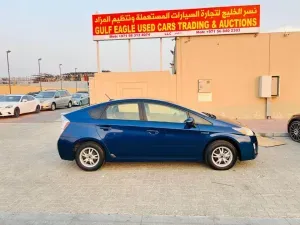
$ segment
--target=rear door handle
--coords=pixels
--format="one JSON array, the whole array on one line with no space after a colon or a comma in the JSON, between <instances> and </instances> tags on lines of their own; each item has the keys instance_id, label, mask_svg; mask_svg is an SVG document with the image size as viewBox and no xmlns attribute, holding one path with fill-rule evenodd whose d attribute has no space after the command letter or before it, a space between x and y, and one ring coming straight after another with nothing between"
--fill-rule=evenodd
<instances>
[{"instance_id":1,"label":"rear door handle","mask_svg":"<svg viewBox=\"0 0 300 225\"><path fill-rule=\"evenodd\" d=\"M148 133L152 135L157 135L159 132L160 131L154 130L147 130Z\"/></svg>"},{"instance_id":2,"label":"rear door handle","mask_svg":"<svg viewBox=\"0 0 300 225\"><path fill-rule=\"evenodd\" d=\"M99 128L105 131L107 131L111 130L111 127L109 126L99 126Z\"/></svg>"}]
</instances>

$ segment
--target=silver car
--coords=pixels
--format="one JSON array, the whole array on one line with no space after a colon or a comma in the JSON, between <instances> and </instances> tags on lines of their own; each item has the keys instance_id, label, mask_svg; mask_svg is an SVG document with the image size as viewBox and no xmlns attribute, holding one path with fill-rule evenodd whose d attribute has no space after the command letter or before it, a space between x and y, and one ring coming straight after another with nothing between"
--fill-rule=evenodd
<instances>
[{"instance_id":1,"label":"silver car","mask_svg":"<svg viewBox=\"0 0 300 225\"><path fill-rule=\"evenodd\" d=\"M40 100L41 104L41 108L42 110L46 110L50 109L53 111L58 108L64 108L66 107L71 108L73 104L72 101L72 97L68 91L66 90L45 90L47 91L42 91L35 97Z\"/></svg>"},{"instance_id":2,"label":"silver car","mask_svg":"<svg viewBox=\"0 0 300 225\"><path fill-rule=\"evenodd\" d=\"M89 104L89 96L87 94L81 93L75 93L77 94L73 94L72 97L72 101L74 106L80 106L84 105Z\"/></svg>"}]
</instances>

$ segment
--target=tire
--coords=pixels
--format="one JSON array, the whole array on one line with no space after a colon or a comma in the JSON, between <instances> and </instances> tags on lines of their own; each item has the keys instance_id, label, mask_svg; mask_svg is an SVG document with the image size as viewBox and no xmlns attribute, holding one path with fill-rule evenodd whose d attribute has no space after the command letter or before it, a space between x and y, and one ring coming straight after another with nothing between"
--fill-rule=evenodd
<instances>
[{"instance_id":1,"label":"tire","mask_svg":"<svg viewBox=\"0 0 300 225\"><path fill-rule=\"evenodd\" d=\"M14 113L14 117L17 118L20 116L20 109L19 108L15 108Z\"/></svg>"},{"instance_id":2,"label":"tire","mask_svg":"<svg viewBox=\"0 0 300 225\"><path fill-rule=\"evenodd\" d=\"M292 122L291 123L288 128L288 132L290 137L293 141L298 142L300 143L300 120L296 120Z\"/></svg>"},{"instance_id":3,"label":"tire","mask_svg":"<svg viewBox=\"0 0 300 225\"><path fill-rule=\"evenodd\" d=\"M95 171L99 169L103 164L105 160L105 154L102 148L97 144L93 142L85 142L78 147L75 154L75 159L78 166L80 168L85 171ZM98 159L94 158L90 158L91 155L87 157L83 156L86 155L90 155L86 153L92 153L93 156L98 156ZM91 165L91 161L87 162L84 162L84 160L93 160L94 165ZM91 150L92 152L89 151Z\"/></svg>"},{"instance_id":4,"label":"tire","mask_svg":"<svg viewBox=\"0 0 300 225\"><path fill-rule=\"evenodd\" d=\"M72 107L72 103L73 102L69 101L67 107L70 108Z\"/></svg>"},{"instance_id":5,"label":"tire","mask_svg":"<svg viewBox=\"0 0 300 225\"><path fill-rule=\"evenodd\" d=\"M57 104L53 103L51 105L51 110L54 111L56 110L56 105Z\"/></svg>"},{"instance_id":6,"label":"tire","mask_svg":"<svg viewBox=\"0 0 300 225\"><path fill-rule=\"evenodd\" d=\"M238 156L237 150L230 142L222 140L217 140L210 144L207 148L205 152L205 160L206 162L212 169L217 170L228 170L232 168L235 164L237 160ZM228 159L227 163L224 161ZM214 155L215 157L212 156Z\"/></svg>"},{"instance_id":7,"label":"tire","mask_svg":"<svg viewBox=\"0 0 300 225\"><path fill-rule=\"evenodd\" d=\"M39 105L37 105L35 112L36 113L40 113L40 109L41 110Z\"/></svg>"},{"instance_id":8,"label":"tire","mask_svg":"<svg viewBox=\"0 0 300 225\"><path fill-rule=\"evenodd\" d=\"M79 106L82 106L82 101L80 101L79 104Z\"/></svg>"}]
</instances>

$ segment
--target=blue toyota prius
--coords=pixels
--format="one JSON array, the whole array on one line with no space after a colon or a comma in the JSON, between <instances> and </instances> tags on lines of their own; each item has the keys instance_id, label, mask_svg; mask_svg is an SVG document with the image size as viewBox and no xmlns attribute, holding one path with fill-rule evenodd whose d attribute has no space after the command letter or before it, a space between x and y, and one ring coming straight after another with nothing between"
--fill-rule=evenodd
<instances>
[{"instance_id":1,"label":"blue toyota prius","mask_svg":"<svg viewBox=\"0 0 300 225\"><path fill-rule=\"evenodd\" d=\"M212 168L218 170L227 170L233 167L238 159L242 161L255 159L258 153L258 145L255 133L237 122L219 118L209 113L200 113L172 103L159 100L147 99L123 99L121 100L113 100L81 109L77 111L62 115L62 133L57 144L60 157L64 160L76 160L77 165L82 169L88 171L94 171L100 168L104 162L137 161L204 161Z\"/></svg>"}]
</instances>

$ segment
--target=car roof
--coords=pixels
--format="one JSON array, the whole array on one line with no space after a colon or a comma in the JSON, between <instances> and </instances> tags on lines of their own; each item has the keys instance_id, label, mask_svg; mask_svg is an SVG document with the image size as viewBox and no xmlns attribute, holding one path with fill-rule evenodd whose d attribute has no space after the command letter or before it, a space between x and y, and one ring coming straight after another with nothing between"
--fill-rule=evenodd
<instances>
[{"instance_id":1,"label":"car roof","mask_svg":"<svg viewBox=\"0 0 300 225\"><path fill-rule=\"evenodd\" d=\"M5 96L12 96L21 97L25 96L25 95L11 94Z\"/></svg>"},{"instance_id":2,"label":"car roof","mask_svg":"<svg viewBox=\"0 0 300 225\"><path fill-rule=\"evenodd\" d=\"M124 99L120 98L122 99L112 99L109 101L107 102L122 102L137 101L148 101L157 102L168 103L177 105L176 103L166 100L162 99L146 98L122 98Z\"/></svg>"}]
</instances>

